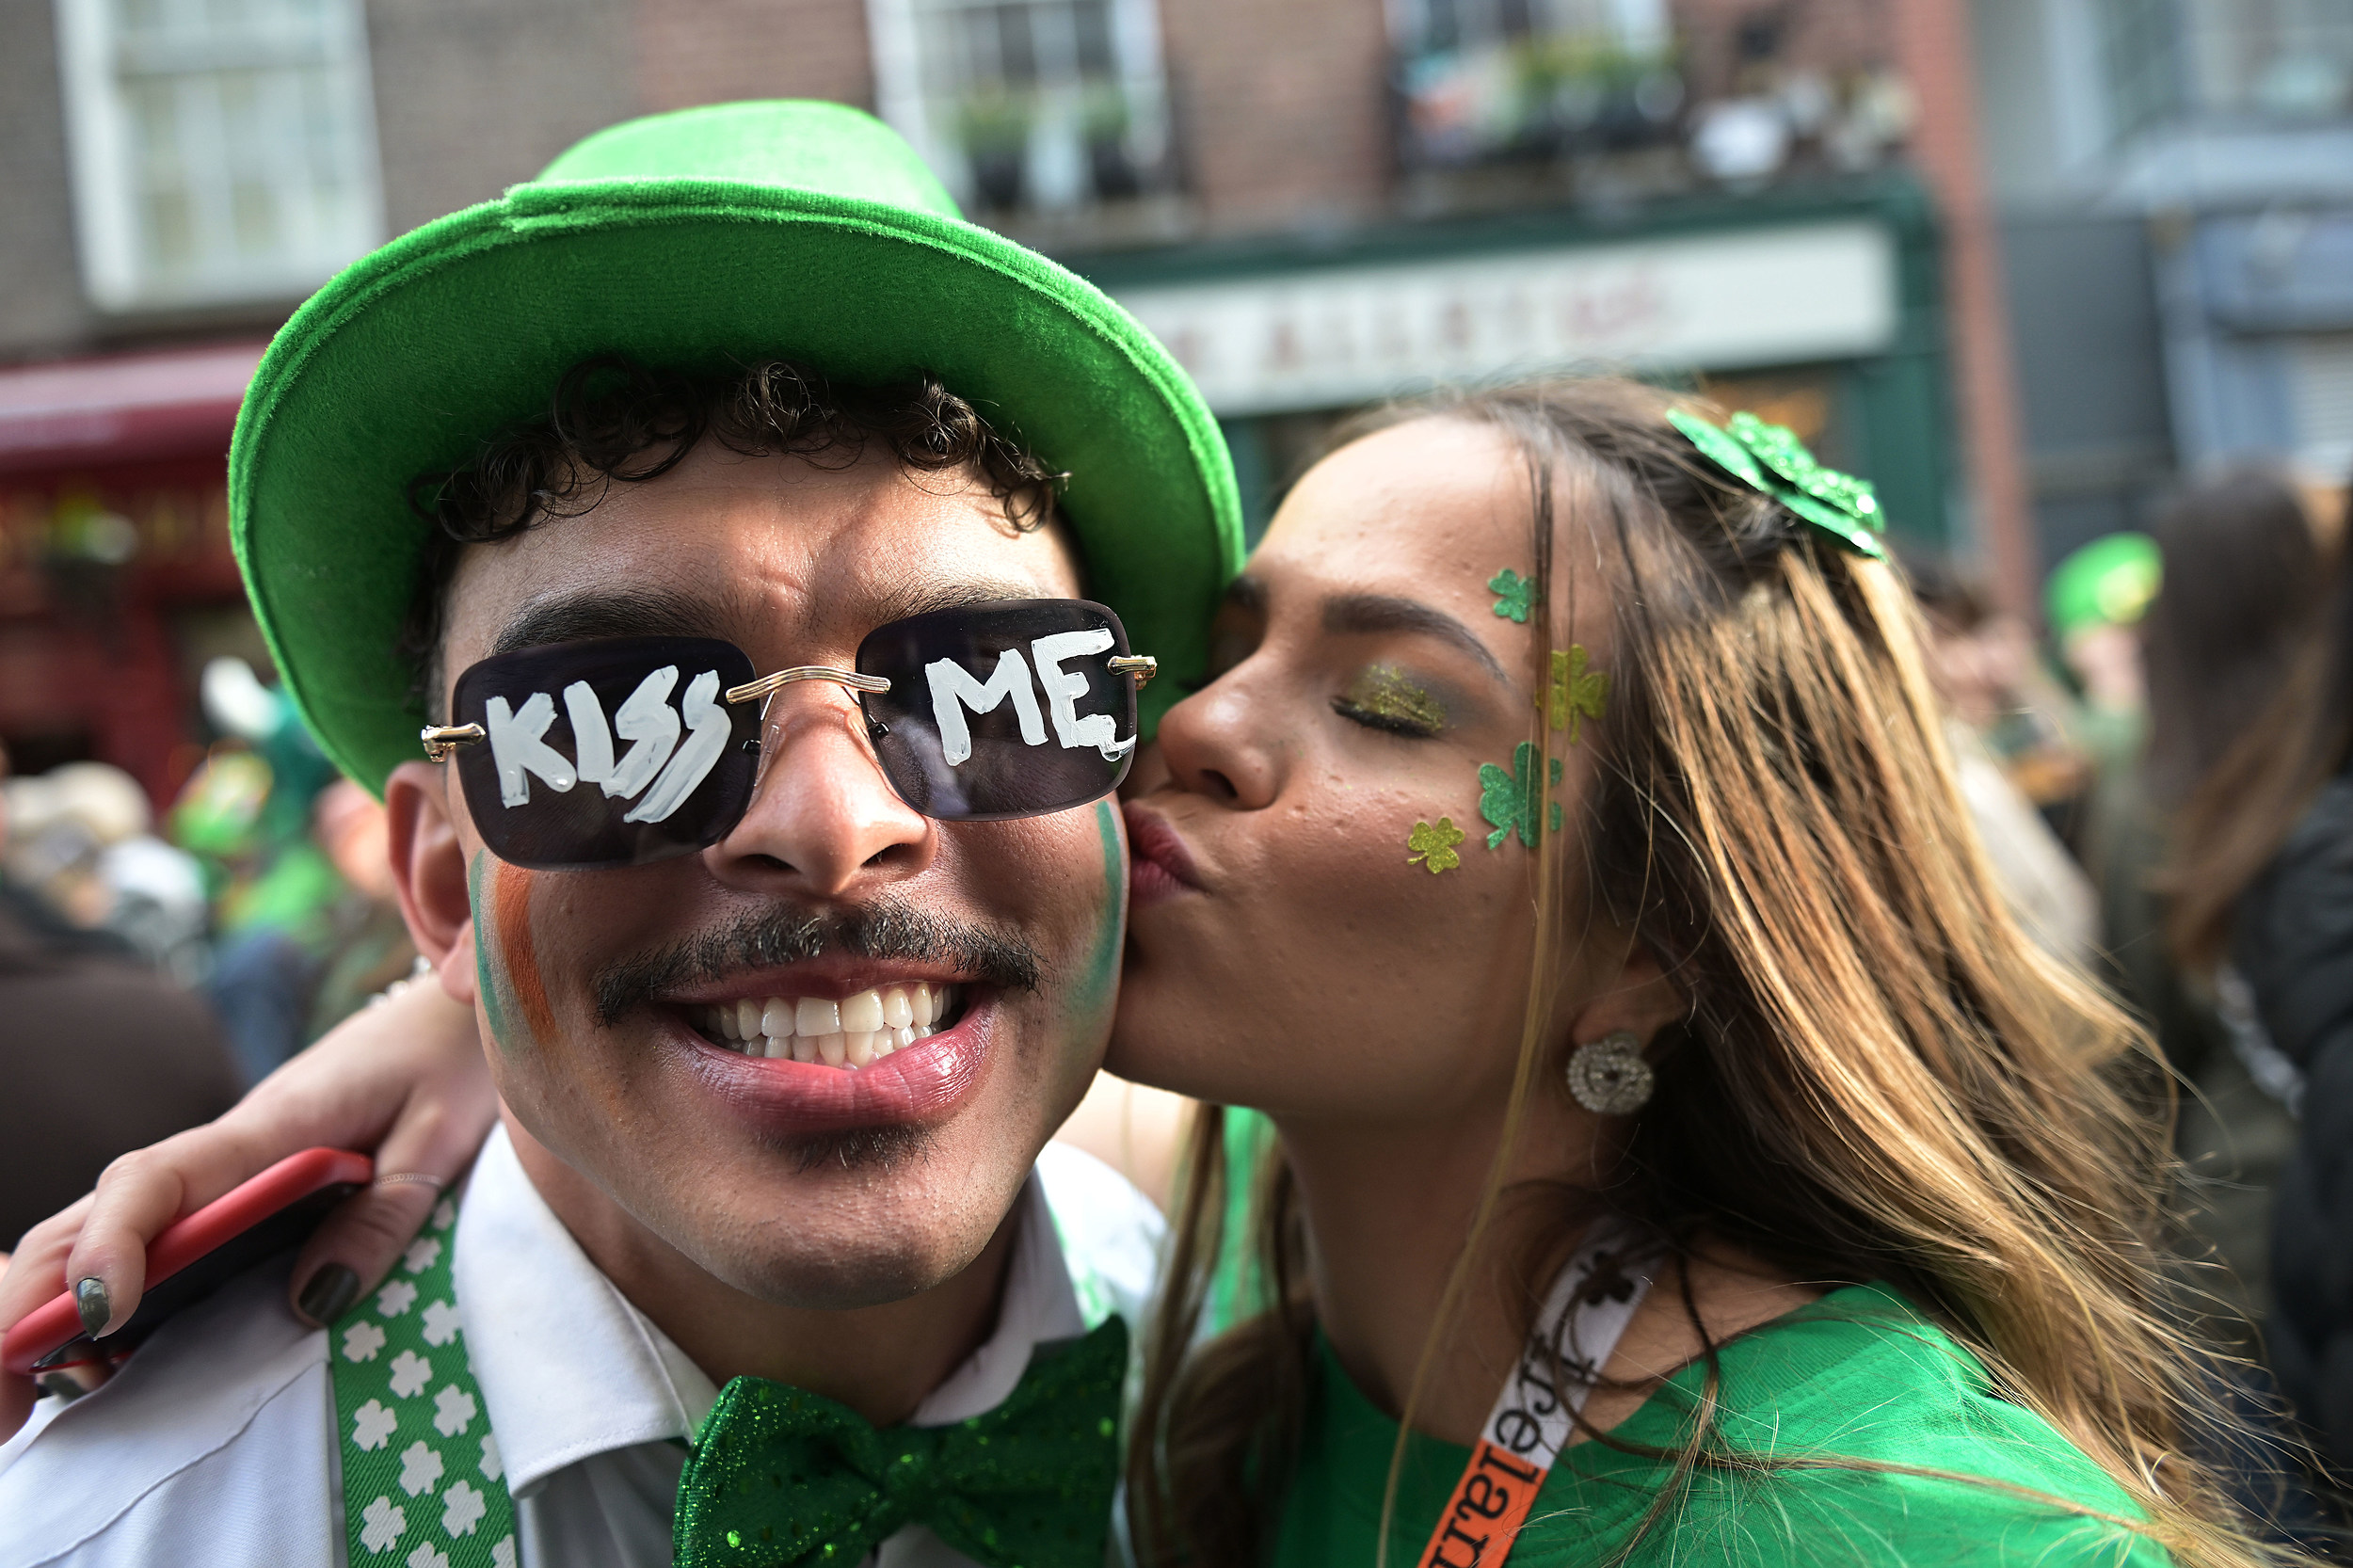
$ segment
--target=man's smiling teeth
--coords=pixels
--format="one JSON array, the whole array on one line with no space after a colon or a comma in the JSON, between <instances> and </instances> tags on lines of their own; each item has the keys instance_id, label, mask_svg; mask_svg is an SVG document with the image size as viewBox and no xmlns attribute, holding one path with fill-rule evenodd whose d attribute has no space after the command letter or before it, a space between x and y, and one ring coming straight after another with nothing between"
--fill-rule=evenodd
<instances>
[{"instance_id":1,"label":"man's smiling teeth","mask_svg":"<svg viewBox=\"0 0 2353 1568\"><path fill-rule=\"evenodd\" d=\"M867 989L839 1001L816 998L750 1000L690 1009L696 1029L716 1043L748 1055L857 1068L932 1034L961 1000L959 987L921 984Z\"/></svg>"}]
</instances>

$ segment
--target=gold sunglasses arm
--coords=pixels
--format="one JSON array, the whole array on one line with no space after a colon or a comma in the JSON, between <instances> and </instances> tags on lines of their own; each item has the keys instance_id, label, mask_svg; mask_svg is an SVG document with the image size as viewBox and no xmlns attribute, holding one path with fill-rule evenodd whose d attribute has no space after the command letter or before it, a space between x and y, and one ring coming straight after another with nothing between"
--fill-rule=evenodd
<instances>
[{"instance_id":1,"label":"gold sunglasses arm","mask_svg":"<svg viewBox=\"0 0 2353 1568\"><path fill-rule=\"evenodd\" d=\"M1111 672L1132 675L1140 690L1157 675L1158 664L1155 656L1138 654L1113 657L1106 662Z\"/></svg>"},{"instance_id":2,"label":"gold sunglasses arm","mask_svg":"<svg viewBox=\"0 0 2353 1568\"><path fill-rule=\"evenodd\" d=\"M766 697L789 684L808 680L831 681L856 691L879 694L889 691L892 683L887 679L827 666L797 666L778 671L725 691L725 698L730 705Z\"/></svg>"},{"instance_id":3,"label":"gold sunglasses arm","mask_svg":"<svg viewBox=\"0 0 2353 1568\"><path fill-rule=\"evenodd\" d=\"M437 763L446 760L458 746L478 743L486 738L486 732L481 725L426 727L420 731L420 741L428 759Z\"/></svg>"}]
</instances>

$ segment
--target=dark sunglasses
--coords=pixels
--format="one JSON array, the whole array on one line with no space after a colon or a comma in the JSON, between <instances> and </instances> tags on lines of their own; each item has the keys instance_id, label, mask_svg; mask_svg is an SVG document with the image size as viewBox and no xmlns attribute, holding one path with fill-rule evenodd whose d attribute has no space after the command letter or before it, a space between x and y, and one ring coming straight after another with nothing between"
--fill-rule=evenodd
<instances>
[{"instance_id":1,"label":"dark sunglasses","mask_svg":"<svg viewBox=\"0 0 2353 1568\"><path fill-rule=\"evenodd\" d=\"M1104 605L1071 600L1008 600L911 616L878 627L858 646L855 670L802 665L756 678L748 655L724 640L656 636L599 639L527 648L473 664L456 681L451 725L424 728L420 739L435 762L454 757L472 817L492 854L534 870L632 866L694 853L721 840L743 819L760 779L767 698L798 680L833 681L855 692L877 761L893 791L912 808L939 821L994 821L1036 816L1087 804L1112 792L1126 776L1136 742L1136 691L1158 668L1152 657L1132 655L1120 619Z\"/></svg>"}]
</instances>

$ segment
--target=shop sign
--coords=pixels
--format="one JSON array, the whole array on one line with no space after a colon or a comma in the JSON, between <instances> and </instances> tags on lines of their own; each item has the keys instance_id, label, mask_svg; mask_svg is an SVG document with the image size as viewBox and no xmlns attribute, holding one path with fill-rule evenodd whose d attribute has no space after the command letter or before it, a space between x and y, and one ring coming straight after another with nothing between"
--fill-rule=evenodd
<instances>
[{"instance_id":1,"label":"shop sign","mask_svg":"<svg viewBox=\"0 0 2353 1568\"><path fill-rule=\"evenodd\" d=\"M1222 417L1361 404L1444 381L1480 381L1565 368L1727 370L1857 357L1885 350L1897 331L1896 256L1892 235L1876 222L1849 221L1405 263L1334 265L1230 280L1122 290L1115 296L1168 346Z\"/></svg>"}]
</instances>

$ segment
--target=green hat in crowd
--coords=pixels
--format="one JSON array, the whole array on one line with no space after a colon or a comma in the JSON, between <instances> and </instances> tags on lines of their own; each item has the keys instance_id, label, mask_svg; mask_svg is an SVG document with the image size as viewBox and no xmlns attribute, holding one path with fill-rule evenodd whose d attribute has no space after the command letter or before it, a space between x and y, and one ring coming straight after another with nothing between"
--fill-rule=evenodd
<instances>
[{"instance_id":1,"label":"green hat in crowd","mask_svg":"<svg viewBox=\"0 0 2353 1568\"><path fill-rule=\"evenodd\" d=\"M2077 632L2107 625L2128 626L2138 622L2160 587L2163 564L2158 546L2149 535L2123 531L2098 538L2070 553L2053 570L2045 586L2049 621L2054 633L2063 639Z\"/></svg>"},{"instance_id":2,"label":"green hat in crowd","mask_svg":"<svg viewBox=\"0 0 2353 1568\"><path fill-rule=\"evenodd\" d=\"M843 382L880 382L928 370L1069 478L1062 509L1083 554L1091 595L1110 604L1170 676L1142 693L1148 728L1204 663L1213 602L1243 554L1240 506L1229 457L1215 422L1185 374L1144 329L1096 288L1052 262L960 216L945 189L908 145L872 116L827 102L764 102L711 106L637 120L593 135L504 197L431 222L352 264L299 309L272 343L245 397L229 457L232 535L254 609L288 689L325 751L347 775L378 792L394 764L419 756L420 712L396 647L428 532L406 501L414 475L461 464L500 428L545 411L561 374L587 357L616 351L655 367L722 370L767 358L792 359Z\"/></svg>"}]
</instances>

